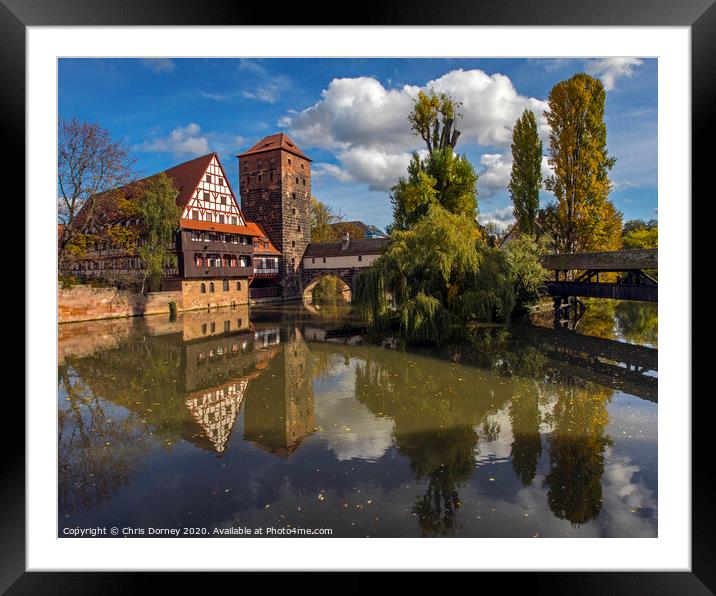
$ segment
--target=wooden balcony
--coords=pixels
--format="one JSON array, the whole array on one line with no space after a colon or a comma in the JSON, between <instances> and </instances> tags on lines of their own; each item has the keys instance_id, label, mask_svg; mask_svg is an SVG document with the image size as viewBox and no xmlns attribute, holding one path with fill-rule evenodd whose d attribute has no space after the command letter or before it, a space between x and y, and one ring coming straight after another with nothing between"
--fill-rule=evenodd
<instances>
[{"instance_id":1,"label":"wooden balcony","mask_svg":"<svg viewBox=\"0 0 716 596\"><path fill-rule=\"evenodd\" d=\"M185 262L183 269L183 277L188 278L247 278L253 276L253 267L249 266L245 267L236 266L234 267L228 266L213 266L209 267L203 266L198 266L192 261Z\"/></svg>"}]
</instances>

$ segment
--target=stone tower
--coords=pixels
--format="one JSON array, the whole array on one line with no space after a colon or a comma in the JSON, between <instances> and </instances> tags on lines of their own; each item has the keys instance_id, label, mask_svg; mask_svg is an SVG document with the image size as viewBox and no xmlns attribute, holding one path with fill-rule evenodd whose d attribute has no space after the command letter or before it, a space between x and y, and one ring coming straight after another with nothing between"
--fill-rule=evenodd
<instances>
[{"instance_id":1,"label":"stone tower","mask_svg":"<svg viewBox=\"0 0 716 596\"><path fill-rule=\"evenodd\" d=\"M279 281L284 299L299 299L301 295L301 279L300 270L302 258L310 240L311 161L286 134L279 133L266 137L247 151L237 156L239 161L239 184L242 210L246 219L261 224L272 242L282 253L279 268Z\"/></svg>"}]
</instances>

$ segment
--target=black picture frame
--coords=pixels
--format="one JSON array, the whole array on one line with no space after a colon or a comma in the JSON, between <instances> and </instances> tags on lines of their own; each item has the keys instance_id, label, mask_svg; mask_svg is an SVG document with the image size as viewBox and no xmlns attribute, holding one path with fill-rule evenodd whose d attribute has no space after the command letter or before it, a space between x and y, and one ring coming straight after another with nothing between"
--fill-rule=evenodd
<instances>
[{"instance_id":1,"label":"black picture frame","mask_svg":"<svg viewBox=\"0 0 716 596\"><path fill-rule=\"evenodd\" d=\"M2 34L0 106L7 154L2 165L6 179L25 170L25 80L26 28L31 26L174 25L349 25L616 26L690 26L692 39L692 185L694 197L701 189L708 200L706 180L713 168L713 151L706 148L714 130L712 110L716 105L716 0L604 0L596 1L552 0L537 2L526 0L474 1L465 4L451 0L416 0L389 5L381 2L362 2L349 12L342 4L313 2L309 6L280 10L257 3L216 0L209 2L170 0L103 2L92 0L0 0L0 30ZM591 572L487 574L478 581L481 589L499 586L502 591L515 582L527 582L531 589L584 594L635 594L707 594L716 592L716 517L709 489L711 464L707 425L710 421L704 402L692 401L692 572ZM205 589L206 581L197 574L134 573L25 572L25 438L2 433L4 473L0 495L0 590L10 594L125 593L134 588L146 589L149 581L158 581L164 590L179 579L183 589ZM25 420L24 404L8 391L4 397L5 420ZM336 588L352 592L363 591L368 580L360 573L354 579L338 578ZM288 585L306 581L293 574L282 574L280 581ZM667 396L689 404L691 395ZM685 300L691 301L691 288L685 288ZM278 589L274 576L271 590Z\"/></svg>"}]
</instances>

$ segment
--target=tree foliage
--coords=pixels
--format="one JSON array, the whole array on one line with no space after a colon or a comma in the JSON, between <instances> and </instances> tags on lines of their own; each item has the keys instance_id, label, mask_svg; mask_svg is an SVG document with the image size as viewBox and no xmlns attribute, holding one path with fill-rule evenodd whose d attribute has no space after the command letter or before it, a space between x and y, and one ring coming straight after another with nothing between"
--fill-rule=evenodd
<instances>
[{"instance_id":1,"label":"tree foliage","mask_svg":"<svg viewBox=\"0 0 716 596\"><path fill-rule=\"evenodd\" d=\"M334 212L331 207L312 196L311 199L311 240L314 242L321 242L335 240L335 232L333 225L342 221L342 216Z\"/></svg>"},{"instance_id":2,"label":"tree foliage","mask_svg":"<svg viewBox=\"0 0 716 596\"><path fill-rule=\"evenodd\" d=\"M466 156L455 154L451 147L435 150L423 160L415 152L408 167L408 176L400 178L397 184L392 188L390 197L393 208L393 222L388 230L406 230L426 216L432 206L439 206L451 213L467 217L475 220L477 216L477 182L478 176Z\"/></svg>"},{"instance_id":3,"label":"tree foliage","mask_svg":"<svg viewBox=\"0 0 716 596\"><path fill-rule=\"evenodd\" d=\"M545 181L546 188L555 194L556 202L545 210L545 220L560 252L619 249L621 241L621 215L608 198L612 185L608 175L616 160L608 155L604 117L605 93L602 82L586 74L581 73L555 85L550 92L548 99L549 110L544 112L551 130L549 141L549 162L555 173Z\"/></svg>"},{"instance_id":4,"label":"tree foliage","mask_svg":"<svg viewBox=\"0 0 716 596\"><path fill-rule=\"evenodd\" d=\"M486 246L474 220L469 217L452 213L437 205L431 205L426 215L409 230L392 232L389 248L374 264L356 277L353 290L353 302L368 325L375 329L393 326L402 338L415 343L434 343L450 338L463 329L465 321L474 320L482 321L507 320L513 308L515 300L506 257L499 251Z\"/></svg>"},{"instance_id":5,"label":"tree foliage","mask_svg":"<svg viewBox=\"0 0 716 596\"><path fill-rule=\"evenodd\" d=\"M517 294L533 294L541 288L550 273L541 265L540 255L545 253L544 246L536 241L535 237L528 234L521 234L516 238L508 243L505 249L512 283Z\"/></svg>"},{"instance_id":6,"label":"tree foliage","mask_svg":"<svg viewBox=\"0 0 716 596\"><path fill-rule=\"evenodd\" d=\"M645 222L642 220L630 220L624 223L622 231L622 247L626 249L635 249L658 248L658 225L656 220L652 220Z\"/></svg>"},{"instance_id":7,"label":"tree foliage","mask_svg":"<svg viewBox=\"0 0 716 596\"><path fill-rule=\"evenodd\" d=\"M510 181L508 187L513 204L513 213L521 231L528 234L535 234L535 220L539 206L539 191L542 185L542 178L541 167L543 146L538 134L537 123L535 115L531 110L525 110L516 123L513 129L513 135L511 147L513 160Z\"/></svg>"},{"instance_id":8,"label":"tree foliage","mask_svg":"<svg viewBox=\"0 0 716 596\"><path fill-rule=\"evenodd\" d=\"M112 139L109 132L95 123L86 123L74 118L68 120L62 119L58 126L58 219L62 224L58 245L58 257L61 262L68 254L68 246L75 245L69 253L81 251L83 245L95 240L91 238L75 238L75 236L97 233L94 229L104 212L107 202L114 201L111 191L126 184L132 177L133 160L129 157L128 149L124 143Z\"/></svg>"},{"instance_id":9,"label":"tree foliage","mask_svg":"<svg viewBox=\"0 0 716 596\"><path fill-rule=\"evenodd\" d=\"M142 286L142 292L148 279L152 287L158 286L166 267L176 264L177 257L174 251L173 243L174 235L177 229L181 211L176 202L177 190L174 186L172 181L164 172L147 179L145 187L143 191L134 203L134 210L140 221L141 237L138 249L138 253L145 270Z\"/></svg>"},{"instance_id":10,"label":"tree foliage","mask_svg":"<svg viewBox=\"0 0 716 596\"><path fill-rule=\"evenodd\" d=\"M413 133L422 138L426 145L429 155L435 151L449 148L454 150L461 133L454 127L456 120L460 115L459 110L461 104L446 93L437 94L432 89L427 92L420 91L414 101L413 108L408 117Z\"/></svg>"}]
</instances>

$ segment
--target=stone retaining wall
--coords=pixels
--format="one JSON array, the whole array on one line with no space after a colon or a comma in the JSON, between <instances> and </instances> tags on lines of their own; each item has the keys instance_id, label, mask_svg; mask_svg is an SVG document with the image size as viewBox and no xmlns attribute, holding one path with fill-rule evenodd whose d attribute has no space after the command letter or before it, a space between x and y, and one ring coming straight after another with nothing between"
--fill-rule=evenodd
<instances>
[{"instance_id":1,"label":"stone retaining wall","mask_svg":"<svg viewBox=\"0 0 716 596\"><path fill-rule=\"evenodd\" d=\"M95 288L84 285L79 285L68 288L58 288L58 319L60 323L122 317L138 316L152 314L169 314L169 302L175 302L178 310L183 310L183 291L154 292L145 295L129 291L112 288Z\"/></svg>"}]
</instances>

